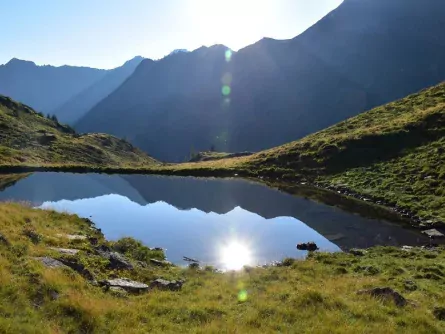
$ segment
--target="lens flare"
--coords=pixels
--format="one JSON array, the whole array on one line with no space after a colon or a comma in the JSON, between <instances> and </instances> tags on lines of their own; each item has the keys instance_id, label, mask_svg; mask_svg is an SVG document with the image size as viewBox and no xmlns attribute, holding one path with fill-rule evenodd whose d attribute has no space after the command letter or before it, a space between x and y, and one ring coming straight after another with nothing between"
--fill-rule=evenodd
<instances>
[{"instance_id":1,"label":"lens flare","mask_svg":"<svg viewBox=\"0 0 445 334\"><path fill-rule=\"evenodd\" d=\"M232 51L230 50L226 50L225 55L226 62L230 62L231 60L232 55Z\"/></svg>"},{"instance_id":2,"label":"lens flare","mask_svg":"<svg viewBox=\"0 0 445 334\"><path fill-rule=\"evenodd\" d=\"M226 96L230 95L231 91L231 90L230 86L226 85L224 85L222 89L222 93L225 97Z\"/></svg>"},{"instance_id":3,"label":"lens flare","mask_svg":"<svg viewBox=\"0 0 445 334\"><path fill-rule=\"evenodd\" d=\"M248 294L246 290L241 290L238 294L238 300L239 302L243 302L247 301L248 295Z\"/></svg>"},{"instance_id":4,"label":"lens flare","mask_svg":"<svg viewBox=\"0 0 445 334\"><path fill-rule=\"evenodd\" d=\"M248 247L238 242L234 241L222 248L222 262L227 270L238 270L242 269L244 265L250 264L252 260L251 253Z\"/></svg>"}]
</instances>

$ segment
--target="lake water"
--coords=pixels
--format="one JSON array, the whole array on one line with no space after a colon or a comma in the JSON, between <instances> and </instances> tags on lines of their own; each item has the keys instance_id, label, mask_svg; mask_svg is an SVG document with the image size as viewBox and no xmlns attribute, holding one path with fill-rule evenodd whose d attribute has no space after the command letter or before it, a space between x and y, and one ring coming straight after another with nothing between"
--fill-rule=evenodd
<instances>
[{"instance_id":1,"label":"lake water","mask_svg":"<svg viewBox=\"0 0 445 334\"><path fill-rule=\"evenodd\" d=\"M324 251L339 251L346 248L380 245L414 245L426 242L425 238L416 232L388 222L366 218L307 199L290 195L253 182L237 179L208 179L154 176L51 173L34 173L0 192L0 200L27 201L38 207L73 213L92 219L109 240L113 240L126 236L137 238L149 246L165 248L168 259L177 264L184 264L183 256L194 258L222 269L235 269L245 264L253 265L267 263L289 257L303 257L307 253L296 249L296 243L314 241Z\"/></svg>"}]
</instances>

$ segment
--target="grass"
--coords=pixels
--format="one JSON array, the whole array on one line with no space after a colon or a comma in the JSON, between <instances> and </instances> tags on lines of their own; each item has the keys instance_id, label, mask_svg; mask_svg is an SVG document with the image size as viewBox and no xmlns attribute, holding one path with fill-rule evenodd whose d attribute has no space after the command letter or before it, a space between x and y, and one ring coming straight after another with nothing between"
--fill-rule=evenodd
<instances>
[{"instance_id":1,"label":"grass","mask_svg":"<svg viewBox=\"0 0 445 334\"><path fill-rule=\"evenodd\" d=\"M28 107L6 97L0 96L0 165L3 170L14 167L20 167L85 168L89 167L98 169L103 168L135 168L160 164L155 160L125 141L106 134L77 134L69 127L47 118Z\"/></svg>"},{"instance_id":2,"label":"grass","mask_svg":"<svg viewBox=\"0 0 445 334\"><path fill-rule=\"evenodd\" d=\"M285 259L281 267L251 268L238 272L216 273L211 267L200 269L152 266L146 259L153 257L162 258L164 254L153 251L129 238L114 243L108 241L98 232L91 229L87 221L71 215L34 209L14 203L1 203L0 208L0 232L8 241L0 243L0 332L9 333L172 333L176 332L205 333L219 332L238 333L300 332L305 333L441 333L445 331L445 323L434 316L436 308L445 306L443 298L443 287L445 283L445 250L430 251L417 249L408 252L393 248L371 248L366 255L359 257L344 253L329 254L315 253L306 260ZM92 284L72 269L49 269L33 258L40 256L62 256L48 247L78 248L81 252L68 258L81 264L98 279L113 277L126 277L148 283L158 277L169 279L186 278L182 291L151 291L138 295L124 295L107 291ZM107 270L107 262L94 253L89 241L60 238L57 234L82 234L97 238L100 244L105 244L125 253L135 266L134 270ZM357 294L358 290L389 285L414 303L400 309L391 302ZM29 230L40 237L33 241L29 236Z\"/></svg>"},{"instance_id":3,"label":"grass","mask_svg":"<svg viewBox=\"0 0 445 334\"><path fill-rule=\"evenodd\" d=\"M410 212L420 221L445 222L445 83L444 83L364 113L297 141L249 156L223 160L165 166L159 167L177 174L230 175L246 176L259 178L279 180L293 186L295 181L321 185L328 188L337 187L401 208Z\"/></svg>"}]
</instances>

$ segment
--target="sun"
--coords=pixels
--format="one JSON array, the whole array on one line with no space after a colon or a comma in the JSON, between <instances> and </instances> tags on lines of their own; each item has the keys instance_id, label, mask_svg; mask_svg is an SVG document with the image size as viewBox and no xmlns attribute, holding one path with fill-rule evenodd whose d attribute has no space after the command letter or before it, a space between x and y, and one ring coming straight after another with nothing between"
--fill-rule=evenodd
<instances>
[{"instance_id":1,"label":"sun","mask_svg":"<svg viewBox=\"0 0 445 334\"><path fill-rule=\"evenodd\" d=\"M242 269L246 265L251 264L252 260L251 252L249 248L245 245L237 241L233 241L223 247L221 253L221 261L223 264L225 269L230 270L238 270Z\"/></svg>"},{"instance_id":2,"label":"sun","mask_svg":"<svg viewBox=\"0 0 445 334\"><path fill-rule=\"evenodd\" d=\"M199 35L200 39L209 45L216 44L223 44L235 50L254 42L261 38L265 33L264 29L266 17L270 17L273 10L277 7L272 1L254 0L226 0L222 1L200 0L190 0L187 4L187 16L191 18L191 23Z\"/></svg>"}]
</instances>

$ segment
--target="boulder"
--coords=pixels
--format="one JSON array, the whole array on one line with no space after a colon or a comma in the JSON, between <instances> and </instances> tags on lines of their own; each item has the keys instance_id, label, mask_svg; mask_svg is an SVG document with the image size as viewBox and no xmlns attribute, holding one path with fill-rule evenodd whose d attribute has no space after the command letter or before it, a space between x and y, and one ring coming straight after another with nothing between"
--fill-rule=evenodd
<instances>
[{"instance_id":1,"label":"boulder","mask_svg":"<svg viewBox=\"0 0 445 334\"><path fill-rule=\"evenodd\" d=\"M83 240L87 239L87 237L83 235L79 235L63 234L56 234L57 237L62 237L66 238L70 240Z\"/></svg>"},{"instance_id":2,"label":"boulder","mask_svg":"<svg viewBox=\"0 0 445 334\"><path fill-rule=\"evenodd\" d=\"M71 255L75 255L81 250L75 249L70 249L62 248L50 247L50 249L58 252L62 254Z\"/></svg>"},{"instance_id":3,"label":"boulder","mask_svg":"<svg viewBox=\"0 0 445 334\"><path fill-rule=\"evenodd\" d=\"M367 251L362 249L356 249L354 248L349 250L349 253L354 255L357 256L362 256L366 255Z\"/></svg>"},{"instance_id":4,"label":"boulder","mask_svg":"<svg viewBox=\"0 0 445 334\"><path fill-rule=\"evenodd\" d=\"M170 281L162 279L156 279L150 284L150 288L152 289L156 288L161 290L165 290L176 291L181 290L182 286L184 282L183 280L174 281Z\"/></svg>"},{"instance_id":5,"label":"boulder","mask_svg":"<svg viewBox=\"0 0 445 334\"><path fill-rule=\"evenodd\" d=\"M114 288L119 288L124 290L128 292L137 293L143 292L148 290L149 286L143 283L135 281L125 278L119 278L117 279L113 279L100 281L98 282L101 286L105 286L109 289Z\"/></svg>"},{"instance_id":6,"label":"boulder","mask_svg":"<svg viewBox=\"0 0 445 334\"><path fill-rule=\"evenodd\" d=\"M168 261L154 259L150 259L150 263L157 266L168 266L172 265L172 263Z\"/></svg>"},{"instance_id":7,"label":"boulder","mask_svg":"<svg viewBox=\"0 0 445 334\"><path fill-rule=\"evenodd\" d=\"M53 258L47 257L37 257L35 259L43 263L45 267L52 268L67 268L67 266L60 261L57 260Z\"/></svg>"},{"instance_id":8,"label":"boulder","mask_svg":"<svg viewBox=\"0 0 445 334\"><path fill-rule=\"evenodd\" d=\"M301 243L296 246L298 250L315 251L319 249L315 242L309 242L307 243Z\"/></svg>"},{"instance_id":9,"label":"boulder","mask_svg":"<svg viewBox=\"0 0 445 334\"><path fill-rule=\"evenodd\" d=\"M430 230L425 230L421 232L425 234L429 237L432 238L441 238L445 237L445 235L436 229L428 229Z\"/></svg>"},{"instance_id":10,"label":"boulder","mask_svg":"<svg viewBox=\"0 0 445 334\"><path fill-rule=\"evenodd\" d=\"M135 268L133 266L125 256L119 253L115 252L104 251L98 250L99 254L104 258L105 258L110 261L108 267L111 269L122 269L131 270Z\"/></svg>"},{"instance_id":11,"label":"boulder","mask_svg":"<svg viewBox=\"0 0 445 334\"><path fill-rule=\"evenodd\" d=\"M393 300L396 306L401 307L406 306L408 302L407 301L402 295L395 291L391 288L387 287L383 287L383 288L378 287L373 289L361 290L356 293L360 295L363 294L367 294L372 296L373 297L377 298L381 298L389 300Z\"/></svg>"}]
</instances>

